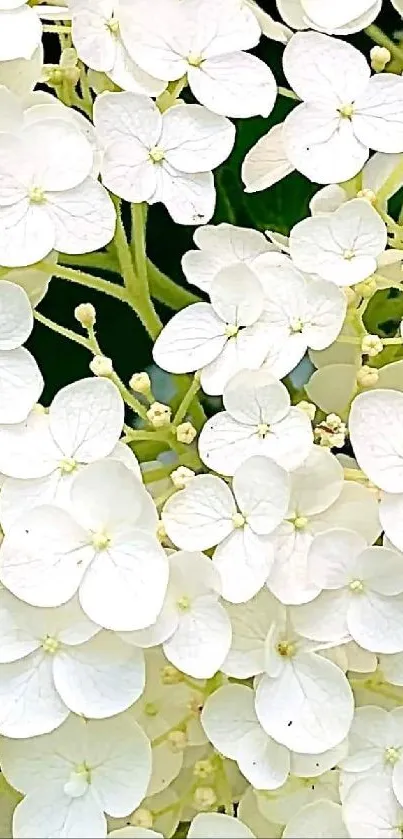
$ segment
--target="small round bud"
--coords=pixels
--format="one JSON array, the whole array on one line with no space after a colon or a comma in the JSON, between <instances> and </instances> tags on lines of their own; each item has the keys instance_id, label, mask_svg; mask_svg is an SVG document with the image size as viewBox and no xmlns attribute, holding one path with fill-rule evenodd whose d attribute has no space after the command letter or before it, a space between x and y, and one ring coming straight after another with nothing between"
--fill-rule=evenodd
<instances>
[{"instance_id":1,"label":"small round bud","mask_svg":"<svg viewBox=\"0 0 403 839\"><path fill-rule=\"evenodd\" d=\"M132 813L130 817L129 822L131 826L149 829L153 828L153 816L150 810L140 807Z\"/></svg>"},{"instance_id":2,"label":"small round bud","mask_svg":"<svg viewBox=\"0 0 403 839\"><path fill-rule=\"evenodd\" d=\"M361 349L362 353L370 357L374 357L381 353L383 349L383 343L380 337L376 335L366 335L362 340Z\"/></svg>"},{"instance_id":3,"label":"small round bud","mask_svg":"<svg viewBox=\"0 0 403 839\"><path fill-rule=\"evenodd\" d=\"M165 427L170 425L171 419L171 408L167 405L157 402L152 403L152 404L147 412L147 418L154 428L160 428Z\"/></svg>"},{"instance_id":4,"label":"small round bud","mask_svg":"<svg viewBox=\"0 0 403 839\"><path fill-rule=\"evenodd\" d=\"M183 680L183 674L172 665L167 665L160 669L160 679L163 685L175 685L180 684Z\"/></svg>"},{"instance_id":5,"label":"small round bud","mask_svg":"<svg viewBox=\"0 0 403 839\"><path fill-rule=\"evenodd\" d=\"M170 732L167 738L167 741L172 751L175 753L183 752L186 748L188 743L187 736L185 732L178 729Z\"/></svg>"},{"instance_id":6,"label":"small round bud","mask_svg":"<svg viewBox=\"0 0 403 839\"><path fill-rule=\"evenodd\" d=\"M46 408L39 403L36 403L33 408L32 410L35 414L40 415L46 414L47 412Z\"/></svg>"},{"instance_id":7,"label":"small round bud","mask_svg":"<svg viewBox=\"0 0 403 839\"><path fill-rule=\"evenodd\" d=\"M105 356L96 355L92 360L89 366L94 375L100 377L109 377L113 372L113 367L112 360Z\"/></svg>"},{"instance_id":8,"label":"small round bud","mask_svg":"<svg viewBox=\"0 0 403 839\"><path fill-rule=\"evenodd\" d=\"M74 313L76 320L80 323L83 328L88 329L92 328L94 326L96 319L96 311L93 305L89 303L82 303L75 308Z\"/></svg>"},{"instance_id":9,"label":"small round bud","mask_svg":"<svg viewBox=\"0 0 403 839\"><path fill-rule=\"evenodd\" d=\"M215 805L217 801L217 797L214 789L211 787L205 786L207 787L199 787L194 791L193 800L193 804L196 810L203 811L207 811L211 809Z\"/></svg>"},{"instance_id":10,"label":"small round bud","mask_svg":"<svg viewBox=\"0 0 403 839\"><path fill-rule=\"evenodd\" d=\"M362 198L366 200L371 204L375 204L376 200L376 193L372 190L368 188L365 188L359 191L358 190L357 196L358 198Z\"/></svg>"},{"instance_id":11,"label":"small round bud","mask_svg":"<svg viewBox=\"0 0 403 839\"><path fill-rule=\"evenodd\" d=\"M337 414L332 413L327 415L326 419L315 428L314 435L315 442L316 442L321 446L331 448L341 448L344 446L347 433L347 429L346 425Z\"/></svg>"},{"instance_id":12,"label":"small round bud","mask_svg":"<svg viewBox=\"0 0 403 839\"><path fill-rule=\"evenodd\" d=\"M371 65L372 69L376 72L383 72L386 66L391 60L391 53L387 48L376 45L371 49L370 54Z\"/></svg>"},{"instance_id":13,"label":"small round bud","mask_svg":"<svg viewBox=\"0 0 403 839\"><path fill-rule=\"evenodd\" d=\"M297 407L305 413L306 413L311 422L314 420L316 412L316 408L315 404L304 400L298 402L296 407Z\"/></svg>"},{"instance_id":14,"label":"small round bud","mask_svg":"<svg viewBox=\"0 0 403 839\"><path fill-rule=\"evenodd\" d=\"M371 387L377 384L379 377L379 371L375 368L371 367L367 365L364 365L358 370L356 380L358 386L363 387Z\"/></svg>"},{"instance_id":15,"label":"small round bud","mask_svg":"<svg viewBox=\"0 0 403 839\"><path fill-rule=\"evenodd\" d=\"M191 444L197 436L197 432L192 423L188 422L184 422L179 425L176 430L176 437L178 442L186 444Z\"/></svg>"},{"instance_id":16,"label":"small round bud","mask_svg":"<svg viewBox=\"0 0 403 839\"><path fill-rule=\"evenodd\" d=\"M215 773L215 768L211 760L207 759L203 759L196 761L193 771L193 775L201 780L205 780L211 776Z\"/></svg>"},{"instance_id":17,"label":"small round bud","mask_svg":"<svg viewBox=\"0 0 403 839\"><path fill-rule=\"evenodd\" d=\"M188 468L184 466L180 466L175 470L170 475L173 485L178 489L183 489L192 479L195 475L195 472Z\"/></svg>"},{"instance_id":18,"label":"small round bud","mask_svg":"<svg viewBox=\"0 0 403 839\"><path fill-rule=\"evenodd\" d=\"M355 287L356 292L364 299L370 299L374 295L377 290L377 284L375 278L370 278L358 284Z\"/></svg>"},{"instance_id":19,"label":"small round bud","mask_svg":"<svg viewBox=\"0 0 403 839\"><path fill-rule=\"evenodd\" d=\"M359 296L353 288L349 287L343 287L342 290L346 298L348 307L355 307L358 302L359 298Z\"/></svg>"},{"instance_id":20,"label":"small round bud","mask_svg":"<svg viewBox=\"0 0 403 839\"><path fill-rule=\"evenodd\" d=\"M129 385L132 390L140 394L147 396L151 391L151 381L149 376L146 372L134 373L129 381Z\"/></svg>"}]
</instances>

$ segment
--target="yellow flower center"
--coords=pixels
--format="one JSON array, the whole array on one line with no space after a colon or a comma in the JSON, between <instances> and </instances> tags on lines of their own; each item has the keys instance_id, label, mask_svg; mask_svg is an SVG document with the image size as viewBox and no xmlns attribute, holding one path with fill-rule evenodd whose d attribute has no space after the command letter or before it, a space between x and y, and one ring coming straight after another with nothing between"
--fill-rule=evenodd
<instances>
[{"instance_id":1,"label":"yellow flower center","mask_svg":"<svg viewBox=\"0 0 403 839\"><path fill-rule=\"evenodd\" d=\"M191 606L191 602L188 596L184 595L183 596L179 598L176 602L177 607L180 611L185 612L189 611Z\"/></svg>"},{"instance_id":2,"label":"yellow flower center","mask_svg":"<svg viewBox=\"0 0 403 839\"><path fill-rule=\"evenodd\" d=\"M299 333L303 331L304 324L300 318L295 318L297 319L293 319L290 323L290 329L291 333Z\"/></svg>"},{"instance_id":3,"label":"yellow flower center","mask_svg":"<svg viewBox=\"0 0 403 839\"><path fill-rule=\"evenodd\" d=\"M240 528L244 526L246 521L245 517L239 512L238 512L233 515L232 520L233 524L236 529Z\"/></svg>"},{"instance_id":4,"label":"yellow flower center","mask_svg":"<svg viewBox=\"0 0 403 839\"><path fill-rule=\"evenodd\" d=\"M283 641L278 643L276 648L278 653L281 657L290 658L295 654L295 643L290 641Z\"/></svg>"},{"instance_id":5,"label":"yellow flower center","mask_svg":"<svg viewBox=\"0 0 403 839\"><path fill-rule=\"evenodd\" d=\"M349 119L351 120L352 115L354 114L354 106L352 103L348 103L341 106L338 110L339 113L342 118Z\"/></svg>"},{"instance_id":6,"label":"yellow flower center","mask_svg":"<svg viewBox=\"0 0 403 839\"><path fill-rule=\"evenodd\" d=\"M77 466L77 462L72 458L63 458L59 463L59 467L60 471L64 474L70 474L76 470Z\"/></svg>"},{"instance_id":7,"label":"yellow flower center","mask_svg":"<svg viewBox=\"0 0 403 839\"><path fill-rule=\"evenodd\" d=\"M264 439L268 433L270 429L269 425L265 423L262 423L257 426L257 433L259 438Z\"/></svg>"},{"instance_id":8,"label":"yellow flower center","mask_svg":"<svg viewBox=\"0 0 403 839\"><path fill-rule=\"evenodd\" d=\"M190 66L195 67L200 67L203 61L202 55L194 53L190 53L187 58L187 61Z\"/></svg>"},{"instance_id":9,"label":"yellow flower center","mask_svg":"<svg viewBox=\"0 0 403 839\"><path fill-rule=\"evenodd\" d=\"M239 327L237 325L233 324L227 324L225 330L225 334L227 338L232 338L237 336L239 331Z\"/></svg>"},{"instance_id":10,"label":"yellow flower center","mask_svg":"<svg viewBox=\"0 0 403 839\"><path fill-rule=\"evenodd\" d=\"M385 750L385 762L393 765L397 763L400 759L400 749L399 749L395 747L390 747Z\"/></svg>"},{"instance_id":11,"label":"yellow flower center","mask_svg":"<svg viewBox=\"0 0 403 839\"><path fill-rule=\"evenodd\" d=\"M94 547L98 550L104 550L108 548L110 544L111 540L109 535L103 531L93 533L92 539L92 543Z\"/></svg>"},{"instance_id":12,"label":"yellow flower center","mask_svg":"<svg viewBox=\"0 0 403 839\"><path fill-rule=\"evenodd\" d=\"M362 593L364 589L364 586L362 581L358 579L354 579L350 584L349 587L351 592L356 593Z\"/></svg>"},{"instance_id":13,"label":"yellow flower center","mask_svg":"<svg viewBox=\"0 0 403 839\"><path fill-rule=\"evenodd\" d=\"M149 154L150 159L154 163L159 163L163 161L165 157L165 153L163 149L161 147L155 146L150 149Z\"/></svg>"},{"instance_id":14,"label":"yellow flower center","mask_svg":"<svg viewBox=\"0 0 403 839\"><path fill-rule=\"evenodd\" d=\"M46 636L42 641L42 649L47 653L52 655L56 653L59 649L60 645L59 641L55 638L50 636Z\"/></svg>"},{"instance_id":15,"label":"yellow flower center","mask_svg":"<svg viewBox=\"0 0 403 839\"><path fill-rule=\"evenodd\" d=\"M300 530L304 529L307 526L308 522L308 518L304 516L296 516L293 522L295 529Z\"/></svg>"},{"instance_id":16,"label":"yellow flower center","mask_svg":"<svg viewBox=\"0 0 403 839\"><path fill-rule=\"evenodd\" d=\"M29 191L29 199L31 203L40 205L46 202L46 199L44 191L41 187L33 186Z\"/></svg>"},{"instance_id":17,"label":"yellow flower center","mask_svg":"<svg viewBox=\"0 0 403 839\"><path fill-rule=\"evenodd\" d=\"M353 250L350 250L348 249L343 252L343 258L348 261L351 261L355 256L355 254Z\"/></svg>"},{"instance_id":18,"label":"yellow flower center","mask_svg":"<svg viewBox=\"0 0 403 839\"><path fill-rule=\"evenodd\" d=\"M119 22L116 18L112 16L107 22L106 25L107 29L113 34L117 35L119 32Z\"/></svg>"}]
</instances>

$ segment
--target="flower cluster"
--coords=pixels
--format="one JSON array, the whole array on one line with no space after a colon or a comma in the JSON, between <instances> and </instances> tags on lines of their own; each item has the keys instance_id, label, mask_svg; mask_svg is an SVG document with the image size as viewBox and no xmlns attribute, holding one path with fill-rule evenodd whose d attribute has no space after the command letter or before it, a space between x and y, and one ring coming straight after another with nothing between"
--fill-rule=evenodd
<instances>
[{"instance_id":1,"label":"flower cluster","mask_svg":"<svg viewBox=\"0 0 403 839\"><path fill-rule=\"evenodd\" d=\"M0 0L0 834L7 839L149 838L278 839L402 836L403 822L403 217L398 194L403 185L403 47L375 25L383 0L277 0L273 18L252 0L152 0L103 0ZM296 171L317 186L305 216L288 229L256 230L216 219L217 180L214 173L232 154L240 119L271 117L278 95L290 100L289 112L248 150L239 172L246 193L264 191ZM88 287L128 305L154 342L148 371L136 369L126 384L97 336L97 308L84 297ZM89 354L88 376L61 387L48 405L38 364L26 346L35 324L81 345ZM160 202L176 224L194 226L194 248L182 254L183 285L177 285L151 262L146 251L147 209ZM52 282L75 282L85 294L75 310L76 330L55 323L37 309ZM282 70L289 87L278 87L273 70L254 53L262 35L282 46ZM375 45L365 55L345 39L363 29ZM174 311L163 325L154 301ZM171 399L161 390L156 373L164 370ZM403 3L392 0L393 9L403 15Z\"/></svg>"}]
</instances>

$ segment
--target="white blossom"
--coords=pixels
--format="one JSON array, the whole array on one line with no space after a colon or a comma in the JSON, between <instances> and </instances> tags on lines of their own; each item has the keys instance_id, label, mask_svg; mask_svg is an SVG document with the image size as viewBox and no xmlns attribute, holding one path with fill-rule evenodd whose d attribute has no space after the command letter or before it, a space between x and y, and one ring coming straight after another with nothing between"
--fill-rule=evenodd
<instances>
[{"instance_id":1,"label":"white blossom","mask_svg":"<svg viewBox=\"0 0 403 839\"><path fill-rule=\"evenodd\" d=\"M29 60L40 43L42 31L39 19L33 10L27 4L27 0L1 0L0 5L0 62L22 58Z\"/></svg>"},{"instance_id":2,"label":"white blossom","mask_svg":"<svg viewBox=\"0 0 403 839\"><path fill-rule=\"evenodd\" d=\"M335 6L334 4L324 4L317 0L276 0L277 7L284 21L294 29L315 29L331 34L346 35L363 29L375 19L381 9L381 0L354 0L350 2L343 0Z\"/></svg>"}]
</instances>

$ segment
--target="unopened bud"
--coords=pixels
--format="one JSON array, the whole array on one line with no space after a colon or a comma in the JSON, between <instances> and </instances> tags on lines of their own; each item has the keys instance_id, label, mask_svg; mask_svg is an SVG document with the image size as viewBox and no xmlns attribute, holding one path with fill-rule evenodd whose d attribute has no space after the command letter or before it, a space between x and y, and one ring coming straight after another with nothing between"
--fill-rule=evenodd
<instances>
[{"instance_id":1,"label":"unopened bud","mask_svg":"<svg viewBox=\"0 0 403 839\"><path fill-rule=\"evenodd\" d=\"M375 278L370 278L358 284L355 287L356 292L364 299L370 299L374 295L377 290L377 284Z\"/></svg>"},{"instance_id":2,"label":"unopened bud","mask_svg":"<svg viewBox=\"0 0 403 839\"><path fill-rule=\"evenodd\" d=\"M170 425L171 419L171 408L167 405L158 402L154 402L150 407L147 413L147 417L150 423L156 428L160 428L165 427Z\"/></svg>"},{"instance_id":3,"label":"unopened bud","mask_svg":"<svg viewBox=\"0 0 403 839\"><path fill-rule=\"evenodd\" d=\"M181 489L185 488L190 481L195 477L195 472L185 466L181 466L172 472L170 476L173 484L177 489Z\"/></svg>"},{"instance_id":4,"label":"unopened bud","mask_svg":"<svg viewBox=\"0 0 403 839\"><path fill-rule=\"evenodd\" d=\"M215 791L212 787L198 787L195 791L193 797L193 804L196 810L203 811L208 811L215 805L217 801L217 797Z\"/></svg>"},{"instance_id":5,"label":"unopened bud","mask_svg":"<svg viewBox=\"0 0 403 839\"><path fill-rule=\"evenodd\" d=\"M81 325L84 329L89 329L93 327L96 321L96 311L93 305L89 303L82 303L77 306L74 311L74 315L76 319Z\"/></svg>"},{"instance_id":6,"label":"unopened bud","mask_svg":"<svg viewBox=\"0 0 403 839\"><path fill-rule=\"evenodd\" d=\"M129 385L132 390L140 394L147 396L151 391L151 381L149 375L145 372L142 372L133 374L129 381Z\"/></svg>"},{"instance_id":7,"label":"unopened bud","mask_svg":"<svg viewBox=\"0 0 403 839\"><path fill-rule=\"evenodd\" d=\"M296 407L297 407L305 413L312 422L314 420L316 412L316 404L303 400L298 402Z\"/></svg>"},{"instance_id":8,"label":"unopened bud","mask_svg":"<svg viewBox=\"0 0 403 839\"><path fill-rule=\"evenodd\" d=\"M205 780L211 776L215 773L215 768L211 760L207 759L203 759L196 761L194 767L193 774L196 778L200 778L201 780Z\"/></svg>"},{"instance_id":9,"label":"unopened bud","mask_svg":"<svg viewBox=\"0 0 403 839\"><path fill-rule=\"evenodd\" d=\"M176 430L176 437L179 442L186 444L191 444L197 436L197 432L193 425L189 422L184 422L179 425Z\"/></svg>"},{"instance_id":10,"label":"unopened bud","mask_svg":"<svg viewBox=\"0 0 403 839\"><path fill-rule=\"evenodd\" d=\"M371 204L375 204L376 200L376 194L373 190L368 188L365 188L359 191L358 190L357 196L358 198L362 198L366 200Z\"/></svg>"},{"instance_id":11,"label":"unopened bud","mask_svg":"<svg viewBox=\"0 0 403 839\"><path fill-rule=\"evenodd\" d=\"M371 49L370 54L371 65L372 69L376 72L383 72L386 66L391 60L391 53L387 48L376 45Z\"/></svg>"},{"instance_id":12,"label":"unopened bud","mask_svg":"<svg viewBox=\"0 0 403 839\"><path fill-rule=\"evenodd\" d=\"M129 819L130 825L147 829L151 829L153 826L153 816L150 810L140 807L132 813Z\"/></svg>"},{"instance_id":13,"label":"unopened bud","mask_svg":"<svg viewBox=\"0 0 403 839\"><path fill-rule=\"evenodd\" d=\"M167 741L172 751L175 753L183 752L186 748L188 743L187 736L185 732L178 729L170 732L167 738Z\"/></svg>"},{"instance_id":14,"label":"unopened bud","mask_svg":"<svg viewBox=\"0 0 403 839\"><path fill-rule=\"evenodd\" d=\"M383 349L383 343L380 337L376 335L366 335L362 340L361 348L361 352L366 355L370 357L374 357L381 353Z\"/></svg>"},{"instance_id":15,"label":"unopened bud","mask_svg":"<svg viewBox=\"0 0 403 839\"><path fill-rule=\"evenodd\" d=\"M47 409L39 403L36 403L33 408L32 410L35 414L40 415L46 414L47 413Z\"/></svg>"},{"instance_id":16,"label":"unopened bud","mask_svg":"<svg viewBox=\"0 0 403 839\"><path fill-rule=\"evenodd\" d=\"M344 447L347 431L346 425L337 414L331 413L326 418L326 419L315 428L314 435L315 441L321 446L331 448L340 448Z\"/></svg>"},{"instance_id":17,"label":"unopened bud","mask_svg":"<svg viewBox=\"0 0 403 839\"><path fill-rule=\"evenodd\" d=\"M359 296L352 287L344 287L342 290L346 298L348 307L355 307L358 302L359 298Z\"/></svg>"},{"instance_id":18,"label":"unopened bud","mask_svg":"<svg viewBox=\"0 0 403 839\"><path fill-rule=\"evenodd\" d=\"M363 387L371 387L377 384L379 377L379 371L375 368L371 367L367 365L364 365L358 370L356 380L358 386Z\"/></svg>"},{"instance_id":19,"label":"unopened bud","mask_svg":"<svg viewBox=\"0 0 403 839\"><path fill-rule=\"evenodd\" d=\"M183 680L183 674L172 665L167 665L160 670L160 679L163 685L175 685L180 684Z\"/></svg>"},{"instance_id":20,"label":"unopened bud","mask_svg":"<svg viewBox=\"0 0 403 839\"><path fill-rule=\"evenodd\" d=\"M91 370L95 376L102 377L109 377L113 372L113 367L112 360L105 356L96 355L92 360L89 365Z\"/></svg>"}]
</instances>

